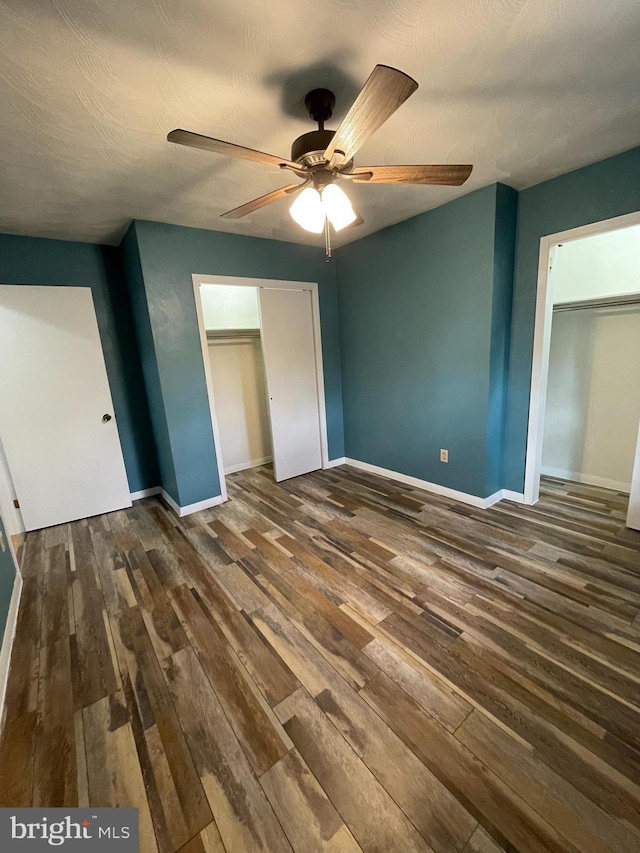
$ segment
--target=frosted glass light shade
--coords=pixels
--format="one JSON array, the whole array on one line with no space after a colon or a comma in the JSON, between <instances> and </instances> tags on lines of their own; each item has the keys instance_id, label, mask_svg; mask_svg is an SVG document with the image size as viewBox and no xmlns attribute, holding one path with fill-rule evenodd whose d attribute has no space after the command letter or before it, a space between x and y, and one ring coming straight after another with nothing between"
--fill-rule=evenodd
<instances>
[{"instance_id":1,"label":"frosted glass light shade","mask_svg":"<svg viewBox=\"0 0 640 853\"><path fill-rule=\"evenodd\" d=\"M320 194L315 188L307 187L299 194L291 206L290 211L291 216L302 228L313 233L321 233L324 229L325 211Z\"/></svg>"},{"instance_id":2,"label":"frosted glass light shade","mask_svg":"<svg viewBox=\"0 0 640 853\"><path fill-rule=\"evenodd\" d=\"M326 185L322 191L322 204L326 215L336 231L339 231L356 220L356 215L349 199L342 189L335 184Z\"/></svg>"}]
</instances>

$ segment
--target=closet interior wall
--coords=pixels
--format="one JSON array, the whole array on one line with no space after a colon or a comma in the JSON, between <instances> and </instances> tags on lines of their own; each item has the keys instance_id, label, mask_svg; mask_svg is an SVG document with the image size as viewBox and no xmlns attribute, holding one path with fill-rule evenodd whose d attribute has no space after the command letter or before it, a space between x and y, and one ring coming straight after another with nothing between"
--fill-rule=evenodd
<instances>
[{"instance_id":1,"label":"closet interior wall","mask_svg":"<svg viewBox=\"0 0 640 853\"><path fill-rule=\"evenodd\" d=\"M257 288L220 285L202 285L202 298L209 357L225 474L271 462L272 456L266 395L264 366L261 346Z\"/></svg>"}]
</instances>

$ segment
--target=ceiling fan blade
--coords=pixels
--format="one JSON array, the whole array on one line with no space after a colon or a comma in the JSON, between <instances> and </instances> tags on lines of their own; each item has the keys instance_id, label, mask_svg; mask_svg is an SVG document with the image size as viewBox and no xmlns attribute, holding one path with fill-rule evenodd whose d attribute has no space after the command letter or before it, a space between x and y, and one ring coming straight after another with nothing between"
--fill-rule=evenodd
<instances>
[{"instance_id":1,"label":"ceiling fan blade","mask_svg":"<svg viewBox=\"0 0 640 853\"><path fill-rule=\"evenodd\" d=\"M241 159L278 168L285 166L301 171L301 165L286 158L280 158L274 155L258 151L221 140L215 139L181 129L175 129L168 134L167 139L170 142L204 150L234 158Z\"/></svg>"},{"instance_id":2,"label":"ceiling fan blade","mask_svg":"<svg viewBox=\"0 0 640 853\"><path fill-rule=\"evenodd\" d=\"M344 157L343 162L347 162L377 129L391 116L418 87L416 81L399 70L383 65L376 65L335 134L323 156L330 162L337 151L343 152Z\"/></svg>"},{"instance_id":3,"label":"ceiling fan blade","mask_svg":"<svg viewBox=\"0 0 640 853\"><path fill-rule=\"evenodd\" d=\"M350 174L354 182L365 182L371 184L410 184L460 186L467 180L471 173L473 167L468 165L392 165L390 166L365 166L357 168Z\"/></svg>"},{"instance_id":4,"label":"ceiling fan blade","mask_svg":"<svg viewBox=\"0 0 640 853\"><path fill-rule=\"evenodd\" d=\"M231 219L235 219L243 217L271 203L286 197L294 195L307 184L305 182L300 184L291 184L277 189L244 204L221 215L222 218Z\"/></svg>"}]
</instances>

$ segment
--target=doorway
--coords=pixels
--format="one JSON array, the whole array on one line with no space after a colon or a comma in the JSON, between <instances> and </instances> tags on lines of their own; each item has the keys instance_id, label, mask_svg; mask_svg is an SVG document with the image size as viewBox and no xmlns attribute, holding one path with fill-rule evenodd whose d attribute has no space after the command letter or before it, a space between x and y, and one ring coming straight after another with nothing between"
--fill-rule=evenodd
<instances>
[{"instance_id":1,"label":"doorway","mask_svg":"<svg viewBox=\"0 0 640 853\"><path fill-rule=\"evenodd\" d=\"M548 236L541 239L525 477L525 503L532 504L538 500L541 474L545 474L633 493L636 477L632 477L640 412L640 369L634 370L640 344L640 212Z\"/></svg>"},{"instance_id":2,"label":"doorway","mask_svg":"<svg viewBox=\"0 0 640 853\"><path fill-rule=\"evenodd\" d=\"M226 499L225 474L273 461L274 479L279 481L327 466L328 458L317 283L199 275L193 275L194 292L222 497Z\"/></svg>"}]
</instances>

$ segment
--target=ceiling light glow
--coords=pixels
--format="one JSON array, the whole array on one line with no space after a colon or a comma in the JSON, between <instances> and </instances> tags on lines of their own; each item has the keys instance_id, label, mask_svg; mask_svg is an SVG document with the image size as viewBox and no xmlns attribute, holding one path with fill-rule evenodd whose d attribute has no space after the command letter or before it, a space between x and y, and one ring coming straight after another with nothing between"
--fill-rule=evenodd
<instances>
[{"instance_id":1,"label":"ceiling light glow","mask_svg":"<svg viewBox=\"0 0 640 853\"><path fill-rule=\"evenodd\" d=\"M291 216L302 228L313 233L322 233L325 226L325 216L337 232L356 221L356 215L349 199L341 188L332 183L325 186L320 193L316 188L306 187L297 197L291 206L290 211Z\"/></svg>"},{"instance_id":2,"label":"ceiling light glow","mask_svg":"<svg viewBox=\"0 0 640 853\"><path fill-rule=\"evenodd\" d=\"M328 184L322 191L322 201L324 212L336 231L341 230L355 221L356 215L349 199L342 189L335 184Z\"/></svg>"},{"instance_id":3,"label":"ceiling light glow","mask_svg":"<svg viewBox=\"0 0 640 853\"><path fill-rule=\"evenodd\" d=\"M300 193L291 206L290 211L291 216L302 228L313 233L320 233L324 230L325 216L325 211L320 194L315 188L307 187Z\"/></svg>"}]
</instances>

